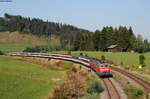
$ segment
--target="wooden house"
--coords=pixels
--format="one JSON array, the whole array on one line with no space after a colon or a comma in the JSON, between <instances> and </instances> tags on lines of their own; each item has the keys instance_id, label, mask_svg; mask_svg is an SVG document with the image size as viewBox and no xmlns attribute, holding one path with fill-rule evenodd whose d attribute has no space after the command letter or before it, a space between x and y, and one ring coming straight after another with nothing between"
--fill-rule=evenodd
<instances>
[{"instance_id":1,"label":"wooden house","mask_svg":"<svg viewBox=\"0 0 150 99\"><path fill-rule=\"evenodd\" d=\"M117 45L111 45L108 47L107 48L108 52L122 52L123 50L124 49L120 46L116 44Z\"/></svg>"}]
</instances>

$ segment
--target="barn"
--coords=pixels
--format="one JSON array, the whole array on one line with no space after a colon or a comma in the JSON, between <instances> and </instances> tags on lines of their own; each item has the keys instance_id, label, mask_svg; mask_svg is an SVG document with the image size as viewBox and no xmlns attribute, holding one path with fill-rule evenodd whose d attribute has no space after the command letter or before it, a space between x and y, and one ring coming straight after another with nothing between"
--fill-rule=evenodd
<instances>
[{"instance_id":1,"label":"barn","mask_svg":"<svg viewBox=\"0 0 150 99\"><path fill-rule=\"evenodd\" d=\"M123 50L124 49L120 46L116 44L117 45L111 45L108 47L107 48L108 52L122 52Z\"/></svg>"}]
</instances>

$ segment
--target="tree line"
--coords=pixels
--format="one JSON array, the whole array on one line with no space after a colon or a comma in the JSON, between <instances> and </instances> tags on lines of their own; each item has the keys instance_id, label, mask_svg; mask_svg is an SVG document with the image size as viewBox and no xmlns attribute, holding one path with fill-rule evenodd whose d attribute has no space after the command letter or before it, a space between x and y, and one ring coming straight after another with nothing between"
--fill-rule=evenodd
<instances>
[{"instance_id":1,"label":"tree line","mask_svg":"<svg viewBox=\"0 0 150 99\"><path fill-rule=\"evenodd\" d=\"M141 35L136 36L133 31L131 27L128 28L125 26L114 27L110 26L103 27L102 30L96 30L95 32L91 32L87 30L78 28L74 26L66 24L57 23L46 21L36 18L28 18L20 16L16 16L5 13L3 18L0 18L0 31L11 31L9 32L18 31L22 33L29 34L31 34L41 36L46 36L50 37L53 35L58 36L61 43L57 50L82 50L89 51L87 50L96 51L107 51L107 47L113 44L117 44L123 47L124 51L129 51L133 50L139 52L145 52L150 50L150 44L146 38L144 41ZM35 47L38 48L40 47Z\"/></svg>"}]
</instances>

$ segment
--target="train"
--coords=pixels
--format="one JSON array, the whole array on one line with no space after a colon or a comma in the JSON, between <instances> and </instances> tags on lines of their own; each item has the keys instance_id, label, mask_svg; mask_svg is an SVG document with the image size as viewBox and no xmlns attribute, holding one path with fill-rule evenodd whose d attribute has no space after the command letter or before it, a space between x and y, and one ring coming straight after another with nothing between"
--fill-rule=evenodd
<instances>
[{"instance_id":1,"label":"train","mask_svg":"<svg viewBox=\"0 0 150 99\"><path fill-rule=\"evenodd\" d=\"M36 53L20 52L12 52L8 54L11 56L18 56L29 57L33 57L48 58L57 59L61 60L70 61L72 62L81 64L91 69L97 73L100 77L110 77L112 76L110 72L110 67L112 66L108 64L103 62L102 61L97 59L84 56L77 55L73 55L57 54L41 53Z\"/></svg>"},{"instance_id":2,"label":"train","mask_svg":"<svg viewBox=\"0 0 150 99\"><path fill-rule=\"evenodd\" d=\"M112 77L111 72L110 74L110 69L111 65L108 64L97 59L91 59L89 63L90 63L91 68L101 77Z\"/></svg>"}]
</instances>

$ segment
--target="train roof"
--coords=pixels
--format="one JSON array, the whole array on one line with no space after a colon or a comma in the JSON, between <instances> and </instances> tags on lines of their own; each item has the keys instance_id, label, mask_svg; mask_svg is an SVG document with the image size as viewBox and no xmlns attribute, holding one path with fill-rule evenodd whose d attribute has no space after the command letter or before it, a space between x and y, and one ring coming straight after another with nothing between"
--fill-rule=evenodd
<instances>
[{"instance_id":1,"label":"train roof","mask_svg":"<svg viewBox=\"0 0 150 99\"><path fill-rule=\"evenodd\" d=\"M89 60L93 61L97 61L103 64L105 64L105 62L104 62L99 59L92 58Z\"/></svg>"}]
</instances>

